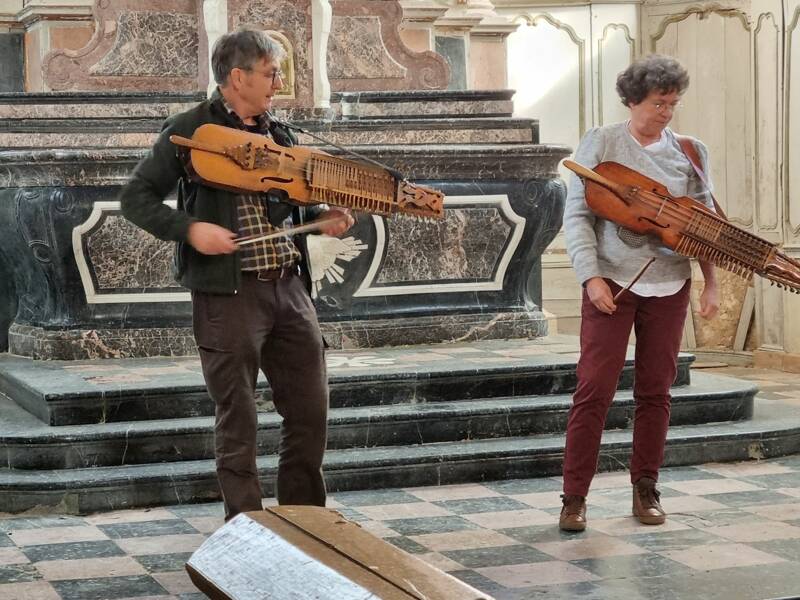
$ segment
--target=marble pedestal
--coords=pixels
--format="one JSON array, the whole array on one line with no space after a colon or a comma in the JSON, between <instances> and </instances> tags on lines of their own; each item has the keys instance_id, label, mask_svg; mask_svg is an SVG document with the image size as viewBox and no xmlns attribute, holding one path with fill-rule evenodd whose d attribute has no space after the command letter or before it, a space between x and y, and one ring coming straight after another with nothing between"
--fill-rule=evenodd
<instances>
[{"instance_id":1,"label":"marble pedestal","mask_svg":"<svg viewBox=\"0 0 800 600\"><path fill-rule=\"evenodd\" d=\"M310 240L310 261L319 316L330 345L347 348L489 338L536 337L547 333L541 302L540 254L560 229L565 189L556 174L556 166L568 149L537 144L535 122L510 119L510 93L439 92L435 95L406 92L364 98L340 97L335 119L303 123L399 170L412 180L440 188L446 195L446 219L434 223L361 215L356 226L341 239L315 236ZM4 287L0 320L14 314L8 326L8 348L13 353L47 360L194 354L188 292L176 286L171 275L172 247L135 228L121 217L115 195L145 151L164 116L191 104L196 98L160 98L155 95L90 97L107 110L106 118L88 120L93 110L80 95L44 94L26 103L14 96L17 119L1 134L7 142L26 137L28 146L44 145L43 136L62 140L62 149L22 148L0 151L0 234L3 240L0 276L13 285ZM41 105L71 101L71 109L46 124L24 117L42 113ZM402 113L427 109L439 104L436 115ZM110 132L125 138L108 142ZM489 108L500 114L482 118ZM463 143L484 138L492 143Z\"/></svg>"}]
</instances>

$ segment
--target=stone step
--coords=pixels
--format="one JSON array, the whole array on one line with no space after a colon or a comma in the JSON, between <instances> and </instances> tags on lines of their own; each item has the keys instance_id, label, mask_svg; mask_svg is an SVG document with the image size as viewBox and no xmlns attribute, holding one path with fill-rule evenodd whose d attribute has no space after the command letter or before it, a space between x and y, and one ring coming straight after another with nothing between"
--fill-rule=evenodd
<instances>
[{"instance_id":1,"label":"stone step","mask_svg":"<svg viewBox=\"0 0 800 600\"><path fill-rule=\"evenodd\" d=\"M353 490L447 484L560 474L562 468L564 435L543 434L530 436L400 446L331 450L325 456L326 481L331 492ZM77 513L147 506L217 500L219 493L212 459L169 463L41 471L0 469L0 511L18 512L39 507ZM800 451L800 417L793 407L779 403L757 402L753 420L671 427L667 442L664 466L673 466L780 456ZM600 470L618 469L627 462L631 445L631 433L627 430L612 430L604 433L601 451ZM265 494L274 495L276 456L259 457L258 463Z\"/></svg>"},{"instance_id":2,"label":"stone step","mask_svg":"<svg viewBox=\"0 0 800 600\"><path fill-rule=\"evenodd\" d=\"M536 144L539 140L538 120L485 117L468 119L456 118L421 118L405 120L402 128L397 128L397 121L383 119L327 122L322 121L298 122L299 126L336 144L349 146L356 145L441 144ZM165 117L158 115L151 117L126 115L118 117L77 118L73 116L60 118L7 118L0 121L0 144L8 148L97 147L149 147L155 140ZM298 134L301 145L324 147L324 144L307 134Z\"/></svg>"},{"instance_id":3,"label":"stone step","mask_svg":"<svg viewBox=\"0 0 800 600\"><path fill-rule=\"evenodd\" d=\"M576 337L555 335L531 340L486 340L460 344L441 344L330 351L328 355L331 408L484 399L500 397L568 394L575 390ZM214 407L206 392L198 359L194 357L68 361L39 361L5 354L0 356L0 391L47 424L55 426L208 416L214 414ZM691 355L681 353L675 385L687 385L690 381ZM630 389L633 379L633 359L629 356L619 382L619 389ZM271 397L266 383L261 377L259 387L266 402Z\"/></svg>"},{"instance_id":4,"label":"stone step","mask_svg":"<svg viewBox=\"0 0 800 600\"><path fill-rule=\"evenodd\" d=\"M342 119L386 118L401 119L428 116L442 118L492 116L511 117L513 112L513 100L514 90L416 90L410 91L350 92L332 94L331 101L336 104Z\"/></svg>"},{"instance_id":5,"label":"stone step","mask_svg":"<svg viewBox=\"0 0 800 600\"><path fill-rule=\"evenodd\" d=\"M63 469L208 459L214 456L213 417L207 417L55 427L46 425L7 399L0 401L0 461L8 467L18 469ZM332 449L419 444L557 433L564 431L572 398L567 393L547 396L525 396L443 402L411 402L381 406L338 408L330 412L328 446ZM672 425L681 425L740 420L751 417L756 387L748 382L695 372L692 385L674 387L671 420ZM280 436L280 417L274 413L260 413L259 418L259 454L277 453ZM631 390L618 392L605 426L611 430L628 428L633 420L634 404Z\"/></svg>"}]
</instances>

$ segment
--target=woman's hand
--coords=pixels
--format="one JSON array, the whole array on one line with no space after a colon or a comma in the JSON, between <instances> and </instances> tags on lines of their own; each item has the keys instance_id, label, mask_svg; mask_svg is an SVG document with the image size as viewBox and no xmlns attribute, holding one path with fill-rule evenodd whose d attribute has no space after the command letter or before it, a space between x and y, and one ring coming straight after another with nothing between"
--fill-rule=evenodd
<instances>
[{"instance_id":1,"label":"woman's hand","mask_svg":"<svg viewBox=\"0 0 800 600\"><path fill-rule=\"evenodd\" d=\"M600 311L606 314L613 314L616 308L610 288L606 282L602 277L593 277L586 281L586 291L590 301Z\"/></svg>"},{"instance_id":2,"label":"woman's hand","mask_svg":"<svg viewBox=\"0 0 800 600\"><path fill-rule=\"evenodd\" d=\"M716 274L714 265L708 261L700 260L699 264L704 277L705 282L703 291L700 297L700 311L699 313L701 317L708 320L713 318L717 314L719 307L719 300L717 287Z\"/></svg>"},{"instance_id":3,"label":"woman's hand","mask_svg":"<svg viewBox=\"0 0 800 600\"><path fill-rule=\"evenodd\" d=\"M703 291L700 297L700 308L699 315L703 318L709 320L713 318L717 315L719 308L719 300L717 288L715 281L706 281Z\"/></svg>"},{"instance_id":4,"label":"woman's hand","mask_svg":"<svg viewBox=\"0 0 800 600\"><path fill-rule=\"evenodd\" d=\"M332 236L338 236L347 231L353 225L355 221L349 209L343 208L331 208L321 214L317 219L320 223L319 232L325 235ZM331 223L323 223L327 220L331 220Z\"/></svg>"}]
</instances>

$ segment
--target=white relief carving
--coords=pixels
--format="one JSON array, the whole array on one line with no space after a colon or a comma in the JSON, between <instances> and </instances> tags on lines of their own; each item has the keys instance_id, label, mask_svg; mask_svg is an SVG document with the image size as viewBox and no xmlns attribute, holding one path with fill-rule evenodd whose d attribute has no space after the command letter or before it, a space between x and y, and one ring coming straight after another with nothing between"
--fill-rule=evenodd
<instances>
[{"instance_id":1,"label":"white relief carving","mask_svg":"<svg viewBox=\"0 0 800 600\"><path fill-rule=\"evenodd\" d=\"M309 269L312 282L312 297L316 299L326 280L331 284L343 283L345 271L343 266L336 264L338 260L349 262L361 254L368 246L359 239L350 236L346 238L339 238L323 235L309 235L307 238Z\"/></svg>"},{"instance_id":2,"label":"white relief carving","mask_svg":"<svg viewBox=\"0 0 800 600\"><path fill-rule=\"evenodd\" d=\"M422 283L406 285L395 285L377 286L373 285L376 281L388 242L383 217L372 215L376 230L376 246L368 273L352 297L365 297L389 295L424 294L437 294L451 292L482 291L502 290L504 278L511 259L521 240L526 222L525 218L515 213L506 194L477 196L445 196L444 208L458 206L481 208L486 207L497 208L505 217L512 227L509 241L498 263L494 277L490 280L444 283Z\"/></svg>"}]
</instances>

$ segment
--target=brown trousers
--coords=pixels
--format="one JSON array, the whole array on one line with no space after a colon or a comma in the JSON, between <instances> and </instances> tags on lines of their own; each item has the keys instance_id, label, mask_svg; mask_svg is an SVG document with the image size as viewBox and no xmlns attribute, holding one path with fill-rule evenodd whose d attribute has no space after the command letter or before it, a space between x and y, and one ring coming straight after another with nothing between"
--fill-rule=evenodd
<instances>
[{"instance_id":1,"label":"brown trousers","mask_svg":"<svg viewBox=\"0 0 800 600\"><path fill-rule=\"evenodd\" d=\"M295 275L271 281L261 281L255 275L243 273L241 289L235 295L219 295L193 292L193 326L207 389L216 406L215 443L216 466L227 520L242 512L262 509L262 495L256 464L257 419L255 386L259 369L263 370L270 384L276 409L282 418L277 481L277 497L280 504L325 505L326 493L321 467L326 441L328 391L323 341L314 307L300 277Z\"/></svg>"},{"instance_id":2,"label":"brown trousers","mask_svg":"<svg viewBox=\"0 0 800 600\"><path fill-rule=\"evenodd\" d=\"M613 400L625 359L632 326L636 335L633 394L635 401L633 432L633 447L630 468L632 484L644 476L656 479L663 460L670 415L671 396L670 390L677 373L677 358L689 301L690 282L688 280L681 290L674 295L663 297L642 297L628 291L620 297L614 315L603 314L591 303L585 290L583 294L580 340L581 352L577 368L578 382L568 420L563 473L564 494L586 496L597 468L602 434L607 414ZM620 286L607 279L613 295L620 291Z\"/></svg>"}]
</instances>

